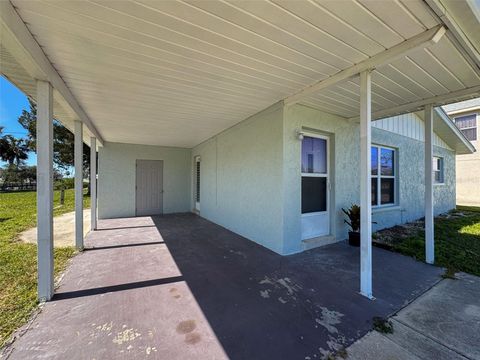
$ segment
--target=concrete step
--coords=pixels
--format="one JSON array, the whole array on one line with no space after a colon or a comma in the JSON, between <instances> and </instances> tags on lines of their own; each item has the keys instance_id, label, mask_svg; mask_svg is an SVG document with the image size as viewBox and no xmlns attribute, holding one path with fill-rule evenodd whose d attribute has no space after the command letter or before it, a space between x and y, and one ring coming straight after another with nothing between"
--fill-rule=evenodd
<instances>
[{"instance_id":1,"label":"concrete step","mask_svg":"<svg viewBox=\"0 0 480 360\"><path fill-rule=\"evenodd\" d=\"M319 247L327 245L334 243L338 241L333 235L325 235L327 236L322 236L309 239L302 240L303 251L304 250L308 250Z\"/></svg>"}]
</instances>

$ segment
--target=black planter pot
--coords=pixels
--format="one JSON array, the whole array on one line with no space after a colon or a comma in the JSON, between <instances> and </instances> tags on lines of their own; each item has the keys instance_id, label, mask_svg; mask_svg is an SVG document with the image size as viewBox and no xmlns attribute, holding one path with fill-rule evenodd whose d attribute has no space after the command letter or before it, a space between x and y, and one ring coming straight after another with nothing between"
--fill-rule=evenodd
<instances>
[{"instance_id":1,"label":"black planter pot","mask_svg":"<svg viewBox=\"0 0 480 360\"><path fill-rule=\"evenodd\" d=\"M349 245L359 247L360 245L360 234L361 233L357 232L350 231L349 234Z\"/></svg>"}]
</instances>

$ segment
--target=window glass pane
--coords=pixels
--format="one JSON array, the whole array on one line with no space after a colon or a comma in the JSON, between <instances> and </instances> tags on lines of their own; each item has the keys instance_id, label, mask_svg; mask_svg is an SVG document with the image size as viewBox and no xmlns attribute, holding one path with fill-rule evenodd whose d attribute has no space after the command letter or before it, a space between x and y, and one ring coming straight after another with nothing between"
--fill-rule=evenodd
<instances>
[{"instance_id":1,"label":"window glass pane","mask_svg":"<svg viewBox=\"0 0 480 360\"><path fill-rule=\"evenodd\" d=\"M477 139L477 129L475 128L472 128L468 129L464 129L460 131L463 133L467 140L472 141L478 140Z\"/></svg>"},{"instance_id":2,"label":"window glass pane","mask_svg":"<svg viewBox=\"0 0 480 360\"><path fill-rule=\"evenodd\" d=\"M382 178L381 181L381 204L390 204L394 203L394 184L395 180L392 178Z\"/></svg>"},{"instance_id":3,"label":"window glass pane","mask_svg":"<svg viewBox=\"0 0 480 360\"><path fill-rule=\"evenodd\" d=\"M380 158L381 166L381 175L393 176L394 174L394 151L390 149L387 149L381 148L381 154Z\"/></svg>"},{"instance_id":4,"label":"window glass pane","mask_svg":"<svg viewBox=\"0 0 480 360\"><path fill-rule=\"evenodd\" d=\"M371 150L371 174L373 175L377 175L378 173L378 148L376 147L372 147Z\"/></svg>"},{"instance_id":5,"label":"window glass pane","mask_svg":"<svg viewBox=\"0 0 480 360\"><path fill-rule=\"evenodd\" d=\"M196 163L197 170L196 168L196 202L200 202L200 163L198 160Z\"/></svg>"},{"instance_id":6,"label":"window glass pane","mask_svg":"<svg viewBox=\"0 0 480 360\"><path fill-rule=\"evenodd\" d=\"M315 177L304 176L302 179L302 213L309 213L313 212L326 211L327 205L327 200L326 196L327 192L327 179L324 177Z\"/></svg>"},{"instance_id":7,"label":"window glass pane","mask_svg":"<svg viewBox=\"0 0 480 360\"><path fill-rule=\"evenodd\" d=\"M434 157L433 160L434 183L443 183L443 158L438 157Z\"/></svg>"},{"instance_id":8,"label":"window glass pane","mask_svg":"<svg viewBox=\"0 0 480 360\"><path fill-rule=\"evenodd\" d=\"M327 141L323 139L316 138L305 136L302 142L302 173L327 173L327 151L326 147Z\"/></svg>"},{"instance_id":9,"label":"window glass pane","mask_svg":"<svg viewBox=\"0 0 480 360\"><path fill-rule=\"evenodd\" d=\"M372 206L374 206L378 205L378 201L377 196L378 192L377 189L378 189L377 182L377 178L372 178L371 181L371 196Z\"/></svg>"},{"instance_id":10,"label":"window glass pane","mask_svg":"<svg viewBox=\"0 0 480 360\"><path fill-rule=\"evenodd\" d=\"M471 114L473 115L468 115L455 118L455 123L459 129L469 128L474 127L476 127L476 114Z\"/></svg>"}]
</instances>

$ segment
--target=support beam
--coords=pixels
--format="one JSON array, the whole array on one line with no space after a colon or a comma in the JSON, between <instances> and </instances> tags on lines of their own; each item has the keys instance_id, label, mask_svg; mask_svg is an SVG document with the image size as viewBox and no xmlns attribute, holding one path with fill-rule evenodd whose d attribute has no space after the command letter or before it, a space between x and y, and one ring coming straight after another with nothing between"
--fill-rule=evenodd
<instances>
[{"instance_id":1,"label":"support beam","mask_svg":"<svg viewBox=\"0 0 480 360\"><path fill-rule=\"evenodd\" d=\"M96 137L100 143L103 143L103 139L96 128L91 121L61 77L55 69L21 18L16 11L11 2L7 1L0 1L0 26L2 33L2 45L4 45L3 39L9 40L5 44L18 62L32 77L37 79L48 80L55 89L60 94L71 109ZM16 45L11 43L16 41Z\"/></svg>"},{"instance_id":2,"label":"support beam","mask_svg":"<svg viewBox=\"0 0 480 360\"><path fill-rule=\"evenodd\" d=\"M75 183L75 245L78 250L82 250L84 248L83 237L83 124L79 121L75 121L74 128L74 155L75 177L74 181Z\"/></svg>"},{"instance_id":3,"label":"support beam","mask_svg":"<svg viewBox=\"0 0 480 360\"><path fill-rule=\"evenodd\" d=\"M307 87L296 93L284 99L284 105L290 105L299 102L304 98L322 89L326 88L339 82L343 81L360 73L391 62L406 55L411 51L427 47L436 43L442 38L446 31L445 27L439 25L430 29L388 49L361 62L339 72L327 78Z\"/></svg>"},{"instance_id":4,"label":"support beam","mask_svg":"<svg viewBox=\"0 0 480 360\"><path fill-rule=\"evenodd\" d=\"M97 164L96 157L97 153L96 148L96 138L91 136L90 149L90 188L91 210L91 231L96 230L97 226L97 183L96 179L97 169L96 162Z\"/></svg>"},{"instance_id":5,"label":"support beam","mask_svg":"<svg viewBox=\"0 0 480 360\"><path fill-rule=\"evenodd\" d=\"M449 12L447 8L461 5L466 19L468 16L467 12L471 12L475 16L478 10L475 7L475 1L465 1L465 6L462 6L461 2L452 2L446 7L438 0L425 0L425 2L430 9L438 16L439 20L445 24L455 39L468 55L476 66L477 67L473 67L474 71L479 72L480 64L480 55L468 37L458 24L454 17Z\"/></svg>"},{"instance_id":6,"label":"support beam","mask_svg":"<svg viewBox=\"0 0 480 360\"><path fill-rule=\"evenodd\" d=\"M47 81L37 81L37 181L37 227L38 261L37 265L38 271L38 299L41 301L49 301L53 295L54 287L54 269L53 246L53 97L52 86Z\"/></svg>"},{"instance_id":7,"label":"support beam","mask_svg":"<svg viewBox=\"0 0 480 360\"><path fill-rule=\"evenodd\" d=\"M476 86L451 92L447 94L435 96L430 98L420 100L389 108L372 113L372 120L375 120L416 111L421 110L427 105L430 104L434 106L446 105L447 104L475 98L480 96L480 85ZM353 117L348 120L354 121L358 121L359 117Z\"/></svg>"},{"instance_id":8,"label":"support beam","mask_svg":"<svg viewBox=\"0 0 480 360\"><path fill-rule=\"evenodd\" d=\"M425 106L425 114L424 118L425 128L425 199L424 203L425 207L425 240L426 262L430 264L434 264L434 226L433 203L433 107L432 104Z\"/></svg>"},{"instance_id":9,"label":"support beam","mask_svg":"<svg viewBox=\"0 0 480 360\"><path fill-rule=\"evenodd\" d=\"M370 71L365 71L360 74L360 209L361 207L360 232L361 243L360 250L360 293L364 296L371 299L373 298L372 291L372 253L371 194L371 75Z\"/></svg>"}]
</instances>

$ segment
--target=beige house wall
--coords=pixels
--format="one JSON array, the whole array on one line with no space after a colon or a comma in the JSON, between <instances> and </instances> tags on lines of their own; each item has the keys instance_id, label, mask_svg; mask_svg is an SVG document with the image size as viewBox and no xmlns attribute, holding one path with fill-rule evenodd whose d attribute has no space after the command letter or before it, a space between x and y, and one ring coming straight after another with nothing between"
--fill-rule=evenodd
<instances>
[{"instance_id":1,"label":"beige house wall","mask_svg":"<svg viewBox=\"0 0 480 360\"><path fill-rule=\"evenodd\" d=\"M458 155L456 157L456 174L457 190L456 197L458 205L463 205L480 206L480 143L479 139L480 135L479 127L480 123L480 108L473 110L472 109L462 112L457 111L448 114L453 119L460 116L473 114L477 113L477 141L471 141L477 151L472 154Z\"/></svg>"}]
</instances>

